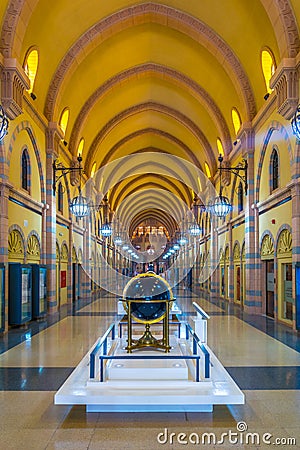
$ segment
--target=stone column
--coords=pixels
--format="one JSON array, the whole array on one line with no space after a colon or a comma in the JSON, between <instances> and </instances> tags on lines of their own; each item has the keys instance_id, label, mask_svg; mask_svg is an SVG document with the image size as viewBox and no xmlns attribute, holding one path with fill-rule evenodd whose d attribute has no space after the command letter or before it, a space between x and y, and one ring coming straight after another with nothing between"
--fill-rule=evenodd
<instances>
[{"instance_id":1,"label":"stone column","mask_svg":"<svg viewBox=\"0 0 300 450\"><path fill-rule=\"evenodd\" d=\"M72 259L73 239L73 225L72 218L69 225L69 239L68 243L69 251L68 261L67 282L67 302L71 304L72 303L73 291L73 284L75 280L73 280L73 266Z\"/></svg>"},{"instance_id":2,"label":"stone column","mask_svg":"<svg viewBox=\"0 0 300 450\"><path fill-rule=\"evenodd\" d=\"M219 276L219 243L217 226L218 220L215 216L211 215L211 273L211 297L214 298L219 297L220 288L219 287L219 281L220 283Z\"/></svg>"},{"instance_id":3,"label":"stone column","mask_svg":"<svg viewBox=\"0 0 300 450\"><path fill-rule=\"evenodd\" d=\"M88 216L83 219L84 221L83 247L83 266L85 270L82 282L82 294L83 298L88 299L91 295L91 266L90 262L91 254L91 226L90 217Z\"/></svg>"},{"instance_id":4,"label":"stone column","mask_svg":"<svg viewBox=\"0 0 300 450\"><path fill-rule=\"evenodd\" d=\"M229 297L229 301L232 302L234 301L234 273L233 252L232 231L232 225L231 221L228 225L228 233L229 253L229 268L228 275Z\"/></svg>"},{"instance_id":5,"label":"stone column","mask_svg":"<svg viewBox=\"0 0 300 450\"><path fill-rule=\"evenodd\" d=\"M258 314L262 312L261 269L261 264L259 252L259 242L258 240L259 230L257 229L258 223L255 218L256 212L255 208L253 207L255 199L254 192L254 179L255 175L254 158L254 132L252 128L246 124L241 131L241 147L243 150L243 157L248 161L248 191L246 199L245 212L245 229L246 279L246 294L244 304L244 308L247 313Z\"/></svg>"},{"instance_id":6,"label":"stone column","mask_svg":"<svg viewBox=\"0 0 300 450\"><path fill-rule=\"evenodd\" d=\"M300 284L300 280L296 278L296 266L300 265L300 184L298 178L294 183L291 190L292 198L292 246L293 250L292 254L293 270L293 280ZM296 290L296 283L293 281L293 297L294 301L293 312L293 329L296 330L298 325L298 329L300 329L300 316L299 305L297 305ZM298 320L296 322L296 316L298 316Z\"/></svg>"},{"instance_id":7,"label":"stone column","mask_svg":"<svg viewBox=\"0 0 300 450\"><path fill-rule=\"evenodd\" d=\"M46 211L46 254L47 276L47 294L48 312L52 313L57 311L58 305L56 294L56 198L55 193L53 190L53 164L59 152L59 144L62 138L61 131L56 123L49 123L49 124L46 134L46 203L50 206Z\"/></svg>"},{"instance_id":8,"label":"stone column","mask_svg":"<svg viewBox=\"0 0 300 450\"><path fill-rule=\"evenodd\" d=\"M0 238L0 262L5 264L5 301L4 310L5 314L4 323L4 334L8 329L8 212L9 190L9 186L5 181L4 183L0 182L0 231L1 229Z\"/></svg>"}]
</instances>

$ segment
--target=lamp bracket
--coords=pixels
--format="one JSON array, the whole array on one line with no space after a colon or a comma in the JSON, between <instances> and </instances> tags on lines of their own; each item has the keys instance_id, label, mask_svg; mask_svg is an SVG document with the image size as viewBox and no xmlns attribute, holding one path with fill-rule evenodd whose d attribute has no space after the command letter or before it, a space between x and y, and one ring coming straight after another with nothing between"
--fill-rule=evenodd
<instances>
[{"instance_id":1,"label":"lamp bracket","mask_svg":"<svg viewBox=\"0 0 300 450\"><path fill-rule=\"evenodd\" d=\"M63 177L70 173L75 171L79 172L80 175L85 172L81 166L82 158L83 157L79 156L77 158L79 165L78 167L66 167L62 165L64 164L58 163L57 165L56 161L58 160L54 160L53 165L53 183L52 185L54 193L56 190L56 183ZM62 172L61 175L57 176L56 175L57 172Z\"/></svg>"},{"instance_id":2,"label":"lamp bracket","mask_svg":"<svg viewBox=\"0 0 300 450\"><path fill-rule=\"evenodd\" d=\"M220 163L219 169L220 171L220 176L222 172L222 171L229 172L233 173L233 174L241 179L244 183L245 196L246 194L247 196L248 186L248 179L247 177L248 163L246 159L243 159L242 162L243 165L239 165L235 167L222 167L222 164L223 158L221 154L218 159ZM243 175L239 172L244 172L244 175Z\"/></svg>"}]
</instances>

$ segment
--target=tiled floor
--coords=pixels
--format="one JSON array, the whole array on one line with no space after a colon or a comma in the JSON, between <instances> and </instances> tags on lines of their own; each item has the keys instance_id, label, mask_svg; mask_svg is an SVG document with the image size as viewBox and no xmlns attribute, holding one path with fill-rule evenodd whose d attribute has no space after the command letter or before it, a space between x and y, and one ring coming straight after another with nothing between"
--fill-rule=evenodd
<instances>
[{"instance_id":1,"label":"tiled floor","mask_svg":"<svg viewBox=\"0 0 300 450\"><path fill-rule=\"evenodd\" d=\"M182 307L187 319L191 317L192 301L197 301L211 316L209 323L209 345L245 393L247 404L236 406L216 406L213 413L86 413L84 406L58 406L53 404L53 395L102 332L106 329L115 316L115 299L105 298L64 311L43 322L30 324L26 329L13 330L0 341L0 444L0 450L88 449L92 450L117 449L202 448L201 438L205 439L205 448L300 448L300 371L299 338L292 331L263 317L248 316L239 309L221 301L212 303L188 291L181 290L177 294L178 302ZM288 438L296 438L296 445L288 442ZM222 432L227 434L222 442Z\"/></svg>"}]
</instances>

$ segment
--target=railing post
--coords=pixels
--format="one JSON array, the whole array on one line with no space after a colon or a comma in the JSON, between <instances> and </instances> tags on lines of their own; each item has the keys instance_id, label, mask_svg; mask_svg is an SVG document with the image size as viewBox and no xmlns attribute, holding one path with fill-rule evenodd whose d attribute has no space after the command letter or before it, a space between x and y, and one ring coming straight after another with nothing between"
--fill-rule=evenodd
<instances>
[{"instance_id":1,"label":"railing post","mask_svg":"<svg viewBox=\"0 0 300 450\"><path fill-rule=\"evenodd\" d=\"M193 334L193 353L194 355L197 354L197 344L195 336Z\"/></svg>"},{"instance_id":2,"label":"railing post","mask_svg":"<svg viewBox=\"0 0 300 450\"><path fill-rule=\"evenodd\" d=\"M95 378L95 356L96 355L92 354L90 356L90 378Z\"/></svg>"},{"instance_id":3,"label":"railing post","mask_svg":"<svg viewBox=\"0 0 300 450\"><path fill-rule=\"evenodd\" d=\"M103 365L103 359L100 355L100 382L103 382L104 380Z\"/></svg>"},{"instance_id":4,"label":"railing post","mask_svg":"<svg viewBox=\"0 0 300 450\"><path fill-rule=\"evenodd\" d=\"M196 382L199 382L200 381L199 372L199 365L200 367L199 360L201 358L197 357L196 360Z\"/></svg>"}]
</instances>

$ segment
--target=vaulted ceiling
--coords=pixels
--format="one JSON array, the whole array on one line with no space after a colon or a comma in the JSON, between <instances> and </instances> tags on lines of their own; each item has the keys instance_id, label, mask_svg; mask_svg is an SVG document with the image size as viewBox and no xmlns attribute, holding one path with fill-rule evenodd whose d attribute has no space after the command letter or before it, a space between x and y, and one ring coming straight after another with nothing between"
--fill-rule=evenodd
<instances>
[{"instance_id":1,"label":"vaulted ceiling","mask_svg":"<svg viewBox=\"0 0 300 450\"><path fill-rule=\"evenodd\" d=\"M118 210L126 198L134 198L136 216L146 209L160 211L159 202L165 202L160 190L172 193L190 206L195 189L178 176L176 164L155 170L159 158L152 159L152 155L166 153L183 159L203 171L206 161L213 175L216 171L218 151L216 143L217 137L222 141L225 155L229 155L236 137L230 112L234 106L239 112L243 123L251 121L265 102L266 87L260 63L262 48L270 48L277 62L284 57L294 57L299 51L298 27L296 17L300 18L300 2L296 0L285 1L275 0L161 0L149 2L134 0L117 0L111 1L85 0L1 0L0 13L2 20L1 51L5 58L15 58L22 64L29 48L36 46L39 53L39 65L34 87L36 98L34 105L49 122L59 122L62 111L68 106L70 115L65 137L70 153L75 156L80 139L84 137L83 162L88 175L95 161L97 170L121 157L122 170L128 174L124 179L114 179L113 184L108 186L111 208ZM126 155L149 154L142 169L135 171L133 159L122 160ZM156 201L148 206L149 191Z\"/></svg>"}]
</instances>

